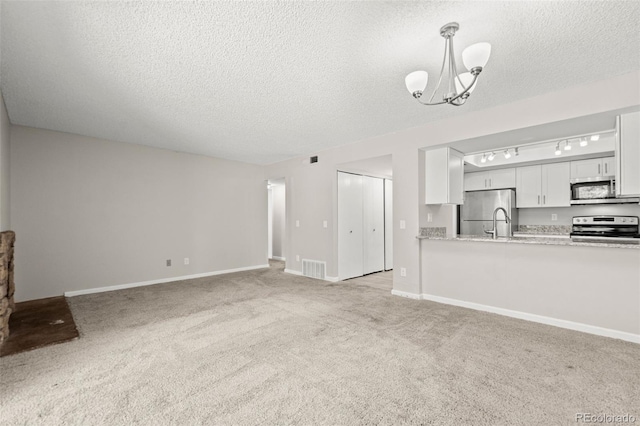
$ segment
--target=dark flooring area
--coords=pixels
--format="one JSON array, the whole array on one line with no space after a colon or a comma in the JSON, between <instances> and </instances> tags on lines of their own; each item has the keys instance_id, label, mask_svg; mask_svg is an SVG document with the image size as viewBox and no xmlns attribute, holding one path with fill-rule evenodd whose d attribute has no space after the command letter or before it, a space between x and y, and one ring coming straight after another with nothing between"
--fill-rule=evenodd
<instances>
[{"instance_id":1,"label":"dark flooring area","mask_svg":"<svg viewBox=\"0 0 640 426\"><path fill-rule=\"evenodd\" d=\"M54 344L66 342L78 338L79 334L70 309L64 296L49 298L17 303L15 311L11 316L9 322L10 333L8 338L0 348L0 356L6 356Z\"/></svg>"}]
</instances>

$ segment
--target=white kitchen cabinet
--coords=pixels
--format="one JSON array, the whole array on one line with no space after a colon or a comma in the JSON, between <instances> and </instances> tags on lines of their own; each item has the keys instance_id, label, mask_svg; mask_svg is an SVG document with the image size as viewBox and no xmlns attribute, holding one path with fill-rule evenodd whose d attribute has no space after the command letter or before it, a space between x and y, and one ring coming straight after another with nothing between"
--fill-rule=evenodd
<instances>
[{"instance_id":1,"label":"white kitchen cabinet","mask_svg":"<svg viewBox=\"0 0 640 426\"><path fill-rule=\"evenodd\" d=\"M520 208L539 207L541 206L542 183L542 173L540 164L535 166L519 167L516 170L516 207Z\"/></svg>"},{"instance_id":2,"label":"white kitchen cabinet","mask_svg":"<svg viewBox=\"0 0 640 426\"><path fill-rule=\"evenodd\" d=\"M516 207L521 208L560 207L566 207L570 206L570 164L567 162L523 167L516 168Z\"/></svg>"},{"instance_id":3,"label":"white kitchen cabinet","mask_svg":"<svg viewBox=\"0 0 640 426\"><path fill-rule=\"evenodd\" d=\"M448 147L425 151L425 204L462 204L463 200L463 175L464 155L461 153Z\"/></svg>"},{"instance_id":4,"label":"white kitchen cabinet","mask_svg":"<svg viewBox=\"0 0 640 426\"><path fill-rule=\"evenodd\" d=\"M616 174L616 164L615 157L607 157L602 159L603 171L604 175L607 176L615 176Z\"/></svg>"},{"instance_id":5,"label":"white kitchen cabinet","mask_svg":"<svg viewBox=\"0 0 640 426\"><path fill-rule=\"evenodd\" d=\"M616 189L618 197L635 197L640 196L640 112L621 114L617 119L616 146Z\"/></svg>"},{"instance_id":6,"label":"white kitchen cabinet","mask_svg":"<svg viewBox=\"0 0 640 426\"><path fill-rule=\"evenodd\" d=\"M570 179L581 179L603 177L610 177L615 175L615 157L606 157L604 158L598 158L585 160L573 161L571 163Z\"/></svg>"},{"instance_id":7,"label":"white kitchen cabinet","mask_svg":"<svg viewBox=\"0 0 640 426\"><path fill-rule=\"evenodd\" d=\"M509 168L505 169L501 169L488 171L466 173L464 176L464 191L471 191L491 189L498 189L515 188L516 184L516 173L515 168Z\"/></svg>"},{"instance_id":8,"label":"white kitchen cabinet","mask_svg":"<svg viewBox=\"0 0 640 426\"><path fill-rule=\"evenodd\" d=\"M571 199L570 176L570 168L569 163L558 163L546 164L541 166L542 178L542 207L569 207Z\"/></svg>"}]
</instances>

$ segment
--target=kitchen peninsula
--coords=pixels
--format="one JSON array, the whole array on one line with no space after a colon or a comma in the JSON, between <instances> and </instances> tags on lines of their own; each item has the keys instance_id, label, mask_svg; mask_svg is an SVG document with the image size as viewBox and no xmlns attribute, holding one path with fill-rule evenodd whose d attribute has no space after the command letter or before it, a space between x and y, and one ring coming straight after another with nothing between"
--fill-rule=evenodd
<instances>
[{"instance_id":1,"label":"kitchen peninsula","mask_svg":"<svg viewBox=\"0 0 640 426\"><path fill-rule=\"evenodd\" d=\"M567 238L520 237L494 240L482 237L446 238L438 231L420 234L421 284L419 295L398 294L412 297L476 309L580 331L607 336L640 343L640 246L635 244L618 244L574 242Z\"/></svg>"}]
</instances>

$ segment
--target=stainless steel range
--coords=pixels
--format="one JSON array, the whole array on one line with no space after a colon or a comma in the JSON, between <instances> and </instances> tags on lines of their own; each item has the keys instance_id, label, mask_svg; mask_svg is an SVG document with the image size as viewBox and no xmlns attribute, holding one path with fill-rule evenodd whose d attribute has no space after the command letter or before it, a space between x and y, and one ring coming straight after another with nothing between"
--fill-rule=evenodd
<instances>
[{"instance_id":1,"label":"stainless steel range","mask_svg":"<svg viewBox=\"0 0 640 426\"><path fill-rule=\"evenodd\" d=\"M640 244L640 239L639 218L636 216L578 216L573 218L573 223L571 235L571 239L577 241L589 241Z\"/></svg>"}]
</instances>

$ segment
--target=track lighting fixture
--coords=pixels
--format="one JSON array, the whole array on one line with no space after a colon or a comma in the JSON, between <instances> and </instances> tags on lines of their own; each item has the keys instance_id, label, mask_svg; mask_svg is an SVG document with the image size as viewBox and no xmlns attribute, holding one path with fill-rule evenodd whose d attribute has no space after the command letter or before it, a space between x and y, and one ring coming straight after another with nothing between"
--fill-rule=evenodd
<instances>
[{"instance_id":1,"label":"track lighting fixture","mask_svg":"<svg viewBox=\"0 0 640 426\"><path fill-rule=\"evenodd\" d=\"M567 140L565 140L565 144L564 149L565 151L569 151L573 148L572 147L569 141Z\"/></svg>"},{"instance_id":2,"label":"track lighting fixture","mask_svg":"<svg viewBox=\"0 0 640 426\"><path fill-rule=\"evenodd\" d=\"M486 157L486 153L484 153L480 161L482 162L480 163L486 163L487 159Z\"/></svg>"},{"instance_id":3,"label":"track lighting fixture","mask_svg":"<svg viewBox=\"0 0 640 426\"><path fill-rule=\"evenodd\" d=\"M488 157L487 159L490 161L493 161L495 157L495 153L493 152L491 152Z\"/></svg>"},{"instance_id":4,"label":"track lighting fixture","mask_svg":"<svg viewBox=\"0 0 640 426\"><path fill-rule=\"evenodd\" d=\"M595 134L597 135L592 135L590 139L592 140L590 141L598 141L599 139L599 134Z\"/></svg>"},{"instance_id":5,"label":"track lighting fixture","mask_svg":"<svg viewBox=\"0 0 640 426\"><path fill-rule=\"evenodd\" d=\"M511 158L511 154L508 149L504 151L504 155L505 159L507 159Z\"/></svg>"},{"instance_id":6,"label":"track lighting fixture","mask_svg":"<svg viewBox=\"0 0 640 426\"><path fill-rule=\"evenodd\" d=\"M556 156L558 156L562 154L562 152L560 148L560 142L557 142L555 153Z\"/></svg>"},{"instance_id":7,"label":"track lighting fixture","mask_svg":"<svg viewBox=\"0 0 640 426\"><path fill-rule=\"evenodd\" d=\"M584 138L581 138L580 143L579 142L580 147L584 147L588 145L588 142L586 137L582 137ZM592 137L593 139L593 136Z\"/></svg>"}]
</instances>

